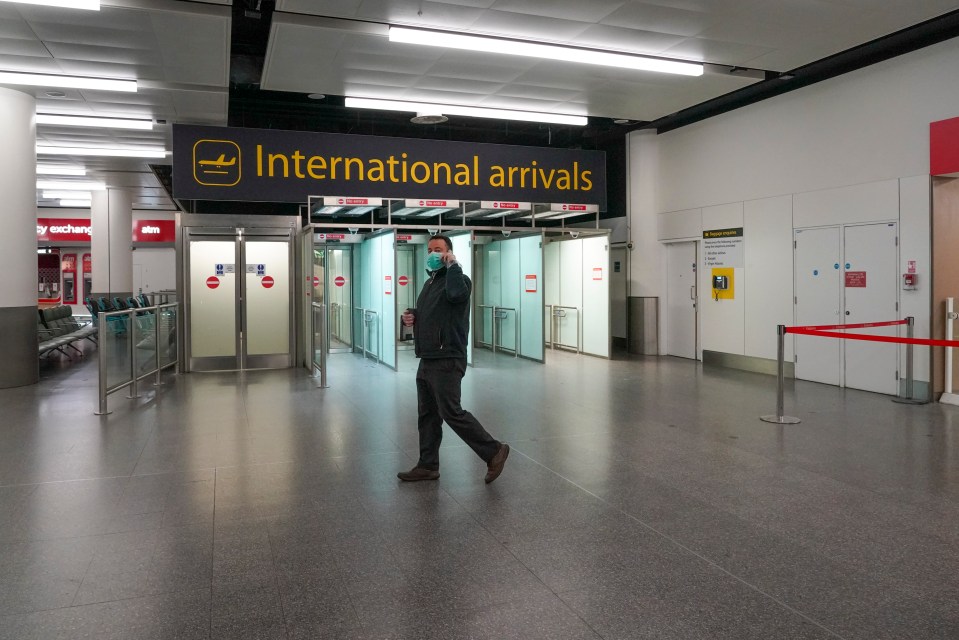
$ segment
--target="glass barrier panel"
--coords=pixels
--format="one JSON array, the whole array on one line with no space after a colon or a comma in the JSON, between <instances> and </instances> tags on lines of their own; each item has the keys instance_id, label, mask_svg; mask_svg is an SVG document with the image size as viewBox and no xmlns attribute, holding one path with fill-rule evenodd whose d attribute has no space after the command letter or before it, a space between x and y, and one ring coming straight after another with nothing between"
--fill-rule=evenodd
<instances>
[{"instance_id":1,"label":"glass barrier panel","mask_svg":"<svg viewBox=\"0 0 959 640\"><path fill-rule=\"evenodd\" d=\"M130 343L132 339L128 314L118 316L106 316L107 328L107 343L98 345L100 349L106 349L106 382L109 389L121 384L131 381Z\"/></svg>"},{"instance_id":2,"label":"glass barrier panel","mask_svg":"<svg viewBox=\"0 0 959 640\"><path fill-rule=\"evenodd\" d=\"M135 328L134 338L136 342L134 354L136 362L136 374L138 378L156 370L156 364L157 346L155 332L155 324L156 316L154 311L134 315L133 320Z\"/></svg>"},{"instance_id":3,"label":"glass barrier panel","mask_svg":"<svg viewBox=\"0 0 959 640\"><path fill-rule=\"evenodd\" d=\"M173 363L177 361L177 306L160 309L158 318L159 344L158 346L160 359L160 364L161 368Z\"/></svg>"},{"instance_id":4,"label":"glass barrier panel","mask_svg":"<svg viewBox=\"0 0 959 640\"><path fill-rule=\"evenodd\" d=\"M313 349L312 360L314 367L319 368L321 365L321 351L323 348L323 315L324 311L321 307L312 306L313 320Z\"/></svg>"}]
</instances>

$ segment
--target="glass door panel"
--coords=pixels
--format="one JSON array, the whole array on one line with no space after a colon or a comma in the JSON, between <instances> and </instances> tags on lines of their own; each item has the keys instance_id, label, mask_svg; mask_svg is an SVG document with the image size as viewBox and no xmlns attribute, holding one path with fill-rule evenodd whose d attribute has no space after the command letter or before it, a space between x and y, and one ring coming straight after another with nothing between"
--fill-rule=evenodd
<instances>
[{"instance_id":1,"label":"glass door panel","mask_svg":"<svg viewBox=\"0 0 959 640\"><path fill-rule=\"evenodd\" d=\"M326 252L326 265L328 300L330 336L330 351L351 351L353 346L352 308L353 302L352 248L348 247L327 247Z\"/></svg>"},{"instance_id":2,"label":"glass door panel","mask_svg":"<svg viewBox=\"0 0 959 640\"><path fill-rule=\"evenodd\" d=\"M189 265L190 357L193 369L234 369L237 355L237 286L235 272L237 245L233 237L215 239L193 240L189 242Z\"/></svg>"},{"instance_id":3,"label":"glass door panel","mask_svg":"<svg viewBox=\"0 0 959 640\"><path fill-rule=\"evenodd\" d=\"M277 239L247 238L244 244L245 254L245 293L243 297L245 304L245 354L248 359L247 366L289 366L288 358L291 352L290 305L290 283L291 247L288 238ZM254 358L254 356L276 356L269 358Z\"/></svg>"}]
</instances>

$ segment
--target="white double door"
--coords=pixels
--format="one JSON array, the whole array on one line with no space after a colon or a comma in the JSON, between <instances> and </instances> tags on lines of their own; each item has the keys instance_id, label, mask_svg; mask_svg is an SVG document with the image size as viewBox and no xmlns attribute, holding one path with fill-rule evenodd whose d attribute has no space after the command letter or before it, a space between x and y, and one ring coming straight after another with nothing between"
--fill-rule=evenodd
<instances>
[{"instance_id":1,"label":"white double door","mask_svg":"<svg viewBox=\"0 0 959 640\"><path fill-rule=\"evenodd\" d=\"M289 229L257 229L244 233L243 229L219 230L186 228L182 231L185 237L186 307L186 347L190 371L235 370L291 367L293 362L292 291L292 241Z\"/></svg>"},{"instance_id":2,"label":"white double door","mask_svg":"<svg viewBox=\"0 0 959 640\"><path fill-rule=\"evenodd\" d=\"M841 325L898 320L897 274L898 254L898 235L896 222L864 225L799 229L794 232L795 320L796 325ZM796 378L886 394L898 393L898 349L896 344L796 335L794 344ZM897 326L850 331L879 335L897 336Z\"/></svg>"}]
</instances>

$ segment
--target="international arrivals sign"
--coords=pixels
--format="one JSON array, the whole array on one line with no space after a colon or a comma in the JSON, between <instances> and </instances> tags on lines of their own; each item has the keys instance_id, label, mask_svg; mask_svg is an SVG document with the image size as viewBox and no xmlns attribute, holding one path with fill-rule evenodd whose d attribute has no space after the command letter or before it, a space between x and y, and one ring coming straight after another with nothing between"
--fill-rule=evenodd
<instances>
[{"instance_id":1,"label":"international arrivals sign","mask_svg":"<svg viewBox=\"0 0 959 640\"><path fill-rule=\"evenodd\" d=\"M310 196L351 195L392 199L551 202L598 205L601 211L607 209L605 152L595 151L310 132L185 125L173 125L173 196L180 199L291 202L306 202Z\"/></svg>"}]
</instances>

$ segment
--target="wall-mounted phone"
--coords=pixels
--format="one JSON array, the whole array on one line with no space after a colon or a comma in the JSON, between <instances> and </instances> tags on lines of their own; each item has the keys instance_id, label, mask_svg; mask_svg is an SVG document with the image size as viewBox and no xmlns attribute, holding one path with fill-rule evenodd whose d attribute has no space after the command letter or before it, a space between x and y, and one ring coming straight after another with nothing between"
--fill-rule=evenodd
<instances>
[{"instance_id":1,"label":"wall-mounted phone","mask_svg":"<svg viewBox=\"0 0 959 640\"><path fill-rule=\"evenodd\" d=\"M711 279L712 297L717 301L724 299L734 299L734 274L735 272L733 268L713 268L711 272Z\"/></svg>"}]
</instances>

